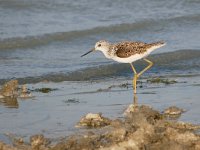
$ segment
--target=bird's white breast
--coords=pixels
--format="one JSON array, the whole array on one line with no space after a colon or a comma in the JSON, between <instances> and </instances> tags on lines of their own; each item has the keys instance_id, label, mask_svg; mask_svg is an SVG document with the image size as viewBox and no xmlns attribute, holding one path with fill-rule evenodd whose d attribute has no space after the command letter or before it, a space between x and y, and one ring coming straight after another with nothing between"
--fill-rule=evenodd
<instances>
[{"instance_id":1,"label":"bird's white breast","mask_svg":"<svg viewBox=\"0 0 200 150\"><path fill-rule=\"evenodd\" d=\"M140 59L147 57L150 53L156 49L162 47L160 46L154 46L152 47L145 52L140 54L135 54L129 57L125 58L121 58L116 56L116 55L113 57L111 58L114 60L121 63L131 63Z\"/></svg>"},{"instance_id":2,"label":"bird's white breast","mask_svg":"<svg viewBox=\"0 0 200 150\"><path fill-rule=\"evenodd\" d=\"M138 60L143 58L147 56L148 56L149 53L147 51L146 53L140 54L136 54L126 58L114 57L112 59L118 62L123 63L131 63Z\"/></svg>"}]
</instances>

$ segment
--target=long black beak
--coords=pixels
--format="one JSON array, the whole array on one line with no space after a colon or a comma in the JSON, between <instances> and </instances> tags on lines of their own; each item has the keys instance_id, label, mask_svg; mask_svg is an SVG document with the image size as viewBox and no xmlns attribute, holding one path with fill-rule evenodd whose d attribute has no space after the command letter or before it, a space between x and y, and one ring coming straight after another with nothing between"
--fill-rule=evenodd
<instances>
[{"instance_id":1,"label":"long black beak","mask_svg":"<svg viewBox=\"0 0 200 150\"><path fill-rule=\"evenodd\" d=\"M86 53L80 56L82 57L94 51L96 49L94 48L92 49Z\"/></svg>"}]
</instances>

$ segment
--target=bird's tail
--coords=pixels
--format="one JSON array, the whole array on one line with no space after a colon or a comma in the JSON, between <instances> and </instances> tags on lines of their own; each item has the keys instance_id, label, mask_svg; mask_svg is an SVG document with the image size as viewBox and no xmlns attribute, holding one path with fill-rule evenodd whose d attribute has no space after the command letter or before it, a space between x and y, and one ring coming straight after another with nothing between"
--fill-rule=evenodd
<instances>
[{"instance_id":1,"label":"bird's tail","mask_svg":"<svg viewBox=\"0 0 200 150\"><path fill-rule=\"evenodd\" d=\"M148 44L148 48L150 49L146 50L150 53L155 50L165 45L166 43L163 41L159 41L157 42L156 42Z\"/></svg>"}]
</instances>

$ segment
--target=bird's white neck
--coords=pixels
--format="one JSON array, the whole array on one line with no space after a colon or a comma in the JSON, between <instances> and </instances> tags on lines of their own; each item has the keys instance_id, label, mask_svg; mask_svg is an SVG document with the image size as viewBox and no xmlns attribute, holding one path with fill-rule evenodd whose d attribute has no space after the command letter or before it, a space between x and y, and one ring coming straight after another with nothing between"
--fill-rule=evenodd
<instances>
[{"instance_id":1,"label":"bird's white neck","mask_svg":"<svg viewBox=\"0 0 200 150\"><path fill-rule=\"evenodd\" d=\"M109 53L109 47L102 47L98 50L101 51L105 56L105 57L110 59L111 57Z\"/></svg>"}]
</instances>

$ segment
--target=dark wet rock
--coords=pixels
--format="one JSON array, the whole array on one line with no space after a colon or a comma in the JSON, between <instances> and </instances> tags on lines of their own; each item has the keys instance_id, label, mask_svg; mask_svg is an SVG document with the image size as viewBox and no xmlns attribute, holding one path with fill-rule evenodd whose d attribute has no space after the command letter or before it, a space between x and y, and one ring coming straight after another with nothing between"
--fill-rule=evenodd
<instances>
[{"instance_id":1,"label":"dark wet rock","mask_svg":"<svg viewBox=\"0 0 200 150\"><path fill-rule=\"evenodd\" d=\"M91 127L101 127L105 126L110 125L111 122L110 119L103 117L102 114L99 113L97 114L90 113L88 114L82 118L79 122L76 127L82 127L80 126Z\"/></svg>"}]
</instances>

